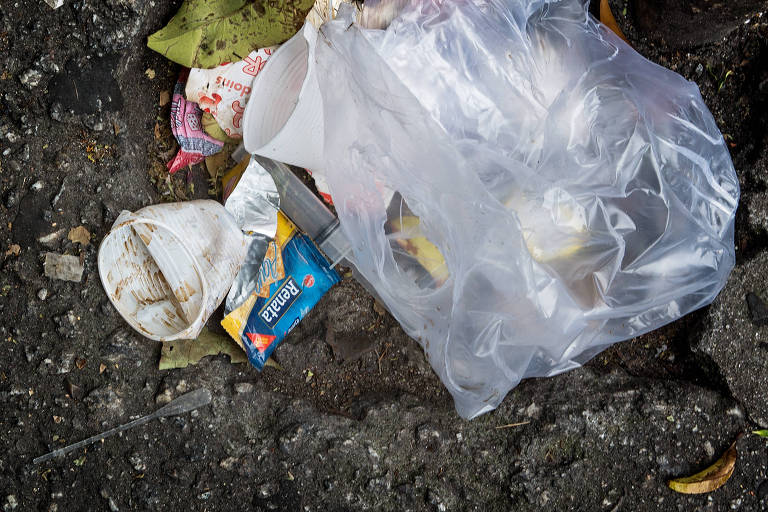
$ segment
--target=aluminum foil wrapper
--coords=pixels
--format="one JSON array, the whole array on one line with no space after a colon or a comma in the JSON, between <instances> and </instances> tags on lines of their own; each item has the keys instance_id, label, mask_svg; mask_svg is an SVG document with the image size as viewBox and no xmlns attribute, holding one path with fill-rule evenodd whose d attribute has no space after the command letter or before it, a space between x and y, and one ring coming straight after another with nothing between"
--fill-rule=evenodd
<instances>
[{"instance_id":1,"label":"aluminum foil wrapper","mask_svg":"<svg viewBox=\"0 0 768 512\"><path fill-rule=\"evenodd\" d=\"M234 190L226 200L225 208L233 215L238 225L248 238L248 247L245 261L235 279L227 296L225 306L225 315L241 305L256 288L260 268L269 243L274 238L277 227L277 213L279 209L280 199L273 177L252 157L247 167Z\"/></svg>"}]
</instances>

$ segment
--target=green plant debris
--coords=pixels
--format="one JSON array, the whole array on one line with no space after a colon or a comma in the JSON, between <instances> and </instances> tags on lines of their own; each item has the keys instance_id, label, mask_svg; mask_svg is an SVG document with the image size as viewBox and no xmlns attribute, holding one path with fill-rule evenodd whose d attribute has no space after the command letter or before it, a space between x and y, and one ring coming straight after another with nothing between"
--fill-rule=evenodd
<instances>
[{"instance_id":1,"label":"green plant debris","mask_svg":"<svg viewBox=\"0 0 768 512\"><path fill-rule=\"evenodd\" d=\"M733 75L735 73L731 70L725 71L722 75L718 76L708 64L707 69L709 73L718 84L717 90L718 94L724 87L729 76Z\"/></svg>"},{"instance_id":2,"label":"green plant debris","mask_svg":"<svg viewBox=\"0 0 768 512\"><path fill-rule=\"evenodd\" d=\"M223 63L242 60L254 49L267 47L282 43L294 35L301 27L308 13L314 4L314 0L186 0L167 26L150 36L147 43L148 47L162 54L171 60L187 67L213 68Z\"/></svg>"},{"instance_id":3,"label":"green plant debris","mask_svg":"<svg viewBox=\"0 0 768 512\"><path fill-rule=\"evenodd\" d=\"M718 86L718 92L722 91L721 90L725 85L726 81L729 76L733 74L733 70L728 70L724 75Z\"/></svg>"},{"instance_id":4,"label":"green plant debris","mask_svg":"<svg viewBox=\"0 0 768 512\"><path fill-rule=\"evenodd\" d=\"M759 436L764 438L768 438L768 429L760 429L762 430L758 430L752 431L752 433Z\"/></svg>"}]
</instances>

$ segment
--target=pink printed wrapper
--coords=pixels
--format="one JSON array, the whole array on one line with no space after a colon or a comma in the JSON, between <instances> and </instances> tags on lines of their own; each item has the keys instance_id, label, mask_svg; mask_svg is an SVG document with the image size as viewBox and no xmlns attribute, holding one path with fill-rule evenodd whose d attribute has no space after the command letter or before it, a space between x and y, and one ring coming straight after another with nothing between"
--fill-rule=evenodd
<instances>
[{"instance_id":1,"label":"pink printed wrapper","mask_svg":"<svg viewBox=\"0 0 768 512\"><path fill-rule=\"evenodd\" d=\"M187 166L201 162L206 157L219 152L223 146L223 142L217 140L204 133L201 120L203 112L196 104L184 98L184 90L188 72L182 71L175 86L171 108L171 129L180 146L178 153L167 165L169 172L172 174Z\"/></svg>"},{"instance_id":2,"label":"pink printed wrapper","mask_svg":"<svg viewBox=\"0 0 768 512\"><path fill-rule=\"evenodd\" d=\"M251 90L253 80L265 65L268 58L277 47L270 47L253 51L244 60L225 64L212 69L203 69L195 68L191 69L186 86L186 97L191 101L196 101L203 110L210 113L216 120L224 132L231 138L240 139L243 133L242 118Z\"/></svg>"}]
</instances>

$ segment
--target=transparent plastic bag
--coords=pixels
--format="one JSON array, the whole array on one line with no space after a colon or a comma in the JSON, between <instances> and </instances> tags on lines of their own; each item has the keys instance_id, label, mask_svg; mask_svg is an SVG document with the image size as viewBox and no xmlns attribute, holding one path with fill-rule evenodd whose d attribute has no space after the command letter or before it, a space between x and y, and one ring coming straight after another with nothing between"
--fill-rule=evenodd
<instances>
[{"instance_id":1,"label":"transparent plastic bag","mask_svg":"<svg viewBox=\"0 0 768 512\"><path fill-rule=\"evenodd\" d=\"M669 70L649 62L588 15L583 1L503 0L411 1L386 30L368 30L355 26L349 9L321 28L314 57L325 114L324 170L345 233L352 242L355 265L409 334L421 343L431 364L453 396L460 415L470 418L496 408L508 391L526 377L549 376L575 368L611 344L655 329L711 302L723 286L734 263L733 226L739 194L738 180L722 137L695 84Z\"/></svg>"}]
</instances>

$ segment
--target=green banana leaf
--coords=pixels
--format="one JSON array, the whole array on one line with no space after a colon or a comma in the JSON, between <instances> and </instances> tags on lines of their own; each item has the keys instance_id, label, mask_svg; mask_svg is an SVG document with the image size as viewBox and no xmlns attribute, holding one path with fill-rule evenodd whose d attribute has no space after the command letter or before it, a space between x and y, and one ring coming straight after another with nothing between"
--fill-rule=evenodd
<instances>
[{"instance_id":1,"label":"green banana leaf","mask_svg":"<svg viewBox=\"0 0 768 512\"><path fill-rule=\"evenodd\" d=\"M297 33L314 4L314 0L186 0L168 25L148 38L148 47L162 54L171 60L187 67L213 68L223 63L243 60L252 50L282 43Z\"/></svg>"}]
</instances>

